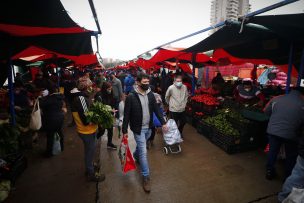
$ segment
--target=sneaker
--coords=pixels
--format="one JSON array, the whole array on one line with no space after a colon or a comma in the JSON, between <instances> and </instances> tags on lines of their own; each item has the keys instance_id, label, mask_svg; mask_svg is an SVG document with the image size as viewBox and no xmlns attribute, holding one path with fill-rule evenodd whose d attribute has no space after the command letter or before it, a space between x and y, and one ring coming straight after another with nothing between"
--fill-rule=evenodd
<instances>
[{"instance_id":1,"label":"sneaker","mask_svg":"<svg viewBox=\"0 0 304 203\"><path fill-rule=\"evenodd\" d=\"M117 150L117 146L111 143L112 144L108 144L107 147L108 149Z\"/></svg>"},{"instance_id":2,"label":"sneaker","mask_svg":"<svg viewBox=\"0 0 304 203\"><path fill-rule=\"evenodd\" d=\"M268 180L272 180L276 177L276 173L275 172L271 170L267 170L266 173L266 179Z\"/></svg>"},{"instance_id":3,"label":"sneaker","mask_svg":"<svg viewBox=\"0 0 304 203\"><path fill-rule=\"evenodd\" d=\"M91 175L87 175L87 180L90 182L103 182L105 179L105 174L89 174Z\"/></svg>"},{"instance_id":4,"label":"sneaker","mask_svg":"<svg viewBox=\"0 0 304 203\"><path fill-rule=\"evenodd\" d=\"M143 180L143 188L146 193L150 193L151 189L150 178L148 177L144 177Z\"/></svg>"}]
</instances>

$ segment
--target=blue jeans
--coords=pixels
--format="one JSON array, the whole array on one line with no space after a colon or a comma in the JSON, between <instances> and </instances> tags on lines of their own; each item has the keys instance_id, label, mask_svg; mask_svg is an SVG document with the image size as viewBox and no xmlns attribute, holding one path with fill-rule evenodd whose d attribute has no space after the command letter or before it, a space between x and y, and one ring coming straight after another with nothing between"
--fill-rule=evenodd
<instances>
[{"instance_id":1,"label":"blue jeans","mask_svg":"<svg viewBox=\"0 0 304 203\"><path fill-rule=\"evenodd\" d=\"M295 165L298 153L297 150L297 142L272 135L269 135L269 141L270 149L268 154L267 165L267 170L269 170L273 172L275 172L275 164L277 159L277 155L278 155L282 144L285 144L285 151L286 155L285 166L285 177L287 178L291 173L291 172Z\"/></svg>"},{"instance_id":2,"label":"blue jeans","mask_svg":"<svg viewBox=\"0 0 304 203\"><path fill-rule=\"evenodd\" d=\"M93 164L95 152L96 146L96 133L90 134L80 134L79 132L79 136L83 142L84 146L84 152L85 156L84 157L86 171L89 175L93 175L94 173L94 166Z\"/></svg>"},{"instance_id":3,"label":"blue jeans","mask_svg":"<svg viewBox=\"0 0 304 203\"><path fill-rule=\"evenodd\" d=\"M147 152L146 143L149 138L150 138L151 134L151 129L142 129L141 132L141 134L134 134L134 137L137 145L134 153L134 157L139 161L141 169L141 172L144 177L148 177L150 173L149 170L149 168L147 156Z\"/></svg>"},{"instance_id":4,"label":"blue jeans","mask_svg":"<svg viewBox=\"0 0 304 203\"><path fill-rule=\"evenodd\" d=\"M287 178L283 186L282 190L283 191L278 194L278 199L281 203L287 197L292 190L293 187L300 189L303 189L304 187L304 158L300 156L298 156L296 165L295 166L293 170L291 175Z\"/></svg>"}]
</instances>

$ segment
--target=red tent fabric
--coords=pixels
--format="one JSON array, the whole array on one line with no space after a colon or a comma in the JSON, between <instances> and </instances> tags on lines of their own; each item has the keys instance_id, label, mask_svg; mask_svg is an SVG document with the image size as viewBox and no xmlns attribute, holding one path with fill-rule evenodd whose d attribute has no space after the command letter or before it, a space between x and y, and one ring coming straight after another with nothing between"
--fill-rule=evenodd
<instances>
[{"instance_id":1,"label":"red tent fabric","mask_svg":"<svg viewBox=\"0 0 304 203\"><path fill-rule=\"evenodd\" d=\"M30 61L34 62L37 61L42 61L47 59L54 58L54 57L70 59L70 60L74 61L75 65L89 65L99 63L95 54L85 54L77 56L67 55L62 54L33 46L31 46L19 53L12 57L13 60L31 56L35 56L39 55L40 56Z\"/></svg>"},{"instance_id":2,"label":"red tent fabric","mask_svg":"<svg viewBox=\"0 0 304 203\"><path fill-rule=\"evenodd\" d=\"M248 59L238 58L233 56L227 52L223 49L219 49L215 50L212 57L213 61L217 61L216 62L220 61L224 59L226 59L231 63L229 64L240 65L246 63L261 64L265 64L269 65L273 64L271 60L265 59Z\"/></svg>"}]
</instances>

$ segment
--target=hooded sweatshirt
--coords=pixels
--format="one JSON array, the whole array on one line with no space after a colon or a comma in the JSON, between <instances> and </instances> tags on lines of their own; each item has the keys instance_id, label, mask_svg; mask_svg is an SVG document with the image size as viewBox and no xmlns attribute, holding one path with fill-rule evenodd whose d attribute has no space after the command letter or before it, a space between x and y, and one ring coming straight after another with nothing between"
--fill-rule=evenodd
<instances>
[{"instance_id":1,"label":"hooded sweatshirt","mask_svg":"<svg viewBox=\"0 0 304 203\"><path fill-rule=\"evenodd\" d=\"M138 93L139 98L142 106L143 118L142 124L142 128L145 129L149 128L150 120L149 103L148 96L147 96L150 91L151 93L151 91L149 88L145 93L141 93L139 90L137 85L135 85L135 92Z\"/></svg>"}]
</instances>

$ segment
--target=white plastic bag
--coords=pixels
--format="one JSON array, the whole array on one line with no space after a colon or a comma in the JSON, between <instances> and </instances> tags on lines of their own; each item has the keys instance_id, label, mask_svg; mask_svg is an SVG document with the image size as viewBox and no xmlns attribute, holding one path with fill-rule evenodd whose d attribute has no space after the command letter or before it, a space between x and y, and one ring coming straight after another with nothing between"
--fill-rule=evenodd
<instances>
[{"instance_id":1,"label":"white plastic bag","mask_svg":"<svg viewBox=\"0 0 304 203\"><path fill-rule=\"evenodd\" d=\"M291 193L289 195L282 203L304 203L304 189L293 188Z\"/></svg>"},{"instance_id":2,"label":"white plastic bag","mask_svg":"<svg viewBox=\"0 0 304 203\"><path fill-rule=\"evenodd\" d=\"M38 130L40 129L42 125L41 116L41 112L39 104L39 99L36 99L31 115L29 127L30 127L30 129L34 130Z\"/></svg>"},{"instance_id":3,"label":"white plastic bag","mask_svg":"<svg viewBox=\"0 0 304 203\"><path fill-rule=\"evenodd\" d=\"M60 138L59 134L56 132L54 135L54 140L53 144L52 153L53 155L57 155L61 153L61 149Z\"/></svg>"},{"instance_id":4,"label":"white plastic bag","mask_svg":"<svg viewBox=\"0 0 304 203\"><path fill-rule=\"evenodd\" d=\"M164 138L165 142L167 145L171 145L183 142L181 135L178 129L178 127L174 119L169 119L167 123L168 131L164 133Z\"/></svg>"}]
</instances>

